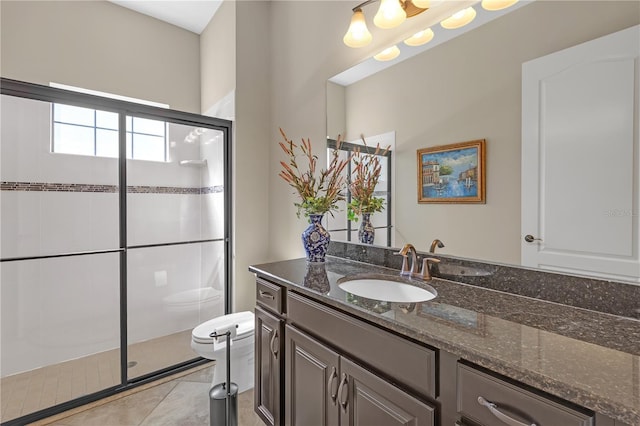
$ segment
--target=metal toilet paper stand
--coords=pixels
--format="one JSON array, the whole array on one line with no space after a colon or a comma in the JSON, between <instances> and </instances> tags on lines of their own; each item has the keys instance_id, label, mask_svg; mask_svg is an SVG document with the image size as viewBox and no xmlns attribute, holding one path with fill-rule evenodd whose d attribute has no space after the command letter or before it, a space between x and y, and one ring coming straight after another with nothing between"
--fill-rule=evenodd
<instances>
[{"instance_id":1,"label":"metal toilet paper stand","mask_svg":"<svg viewBox=\"0 0 640 426\"><path fill-rule=\"evenodd\" d=\"M232 339L236 337L238 324L234 324L214 331L210 335L214 340L226 336L226 383L220 383L212 387L209 393L210 405L210 426L237 426L238 422L237 407L238 387L235 383L231 383L231 350Z\"/></svg>"}]
</instances>

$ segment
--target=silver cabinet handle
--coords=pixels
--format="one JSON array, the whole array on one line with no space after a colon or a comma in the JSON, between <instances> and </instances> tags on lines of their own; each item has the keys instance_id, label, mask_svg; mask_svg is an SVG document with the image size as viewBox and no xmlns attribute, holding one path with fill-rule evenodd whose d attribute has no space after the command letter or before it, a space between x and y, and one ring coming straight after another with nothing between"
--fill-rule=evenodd
<instances>
[{"instance_id":1,"label":"silver cabinet handle","mask_svg":"<svg viewBox=\"0 0 640 426\"><path fill-rule=\"evenodd\" d=\"M259 293L260 297L267 298L273 300L276 298L270 293L262 290L259 290Z\"/></svg>"},{"instance_id":2,"label":"silver cabinet handle","mask_svg":"<svg viewBox=\"0 0 640 426\"><path fill-rule=\"evenodd\" d=\"M279 350L275 347L275 342L278 337L278 331L274 329L274 333L271 339L270 344L270 348L272 353L277 360Z\"/></svg>"},{"instance_id":3,"label":"silver cabinet handle","mask_svg":"<svg viewBox=\"0 0 640 426\"><path fill-rule=\"evenodd\" d=\"M528 423L523 423L501 412L496 404L486 400L486 399L481 396L479 396L477 400L479 404L485 407L498 419L504 423L510 426L536 426L535 423L526 424Z\"/></svg>"},{"instance_id":4,"label":"silver cabinet handle","mask_svg":"<svg viewBox=\"0 0 640 426\"><path fill-rule=\"evenodd\" d=\"M535 241L542 241L542 239L541 238L537 238L529 234L527 234L524 238L525 241L529 243L531 243Z\"/></svg>"},{"instance_id":5,"label":"silver cabinet handle","mask_svg":"<svg viewBox=\"0 0 640 426\"><path fill-rule=\"evenodd\" d=\"M338 385L337 381L338 379L336 367L334 366L332 369L327 385L329 389L331 399L334 405L336 405L337 401L337 395Z\"/></svg>"},{"instance_id":6,"label":"silver cabinet handle","mask_svg":"<svg viewBox=\"0 0 640 426\"><path fill-rule=\"evenodd\" d=\"M347 375L343 373L342 378L340 384L338 388L338 393L337 397L340 405L345 412L346 412L348 401L348 389L347 389L345 394L344 395L345 397L343 398L343 392L345 391L345 387L348 387L348 377Z\"/></svg>"}]
</instances>

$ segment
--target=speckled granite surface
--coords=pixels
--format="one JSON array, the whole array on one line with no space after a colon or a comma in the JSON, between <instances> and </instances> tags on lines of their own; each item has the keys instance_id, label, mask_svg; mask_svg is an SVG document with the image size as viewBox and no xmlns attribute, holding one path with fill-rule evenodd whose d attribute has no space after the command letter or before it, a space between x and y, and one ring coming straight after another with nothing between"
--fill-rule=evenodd
<instances>
[{"instance_id":1,"label":"speckled granite surface","mask_svg":"<svg viewBox=\"0 0 640 426\"><path fill-rule=\"evenodd\" d=\"M361 298L344 292L336 283L340 278L363 273L376 273L397 276L398 270L330 256L324 265L309 265L304 258L252 266L250 270L265 278L367 321L456 355L467 360L546 392L631 425L640 425L640 321L634 319L558 304L437 278L428 282L439 294L433 301L411 304L400 304ZM413 285L422 286L422 281L412 281Z\"/></svg>"},{"instance_id":2,"label":"speckled granite surface","mask_svg":"<svg viewBox=\"0 0 640 426\"><path fill-rule=\"evenodd\" d=\"M557 273L520 267L478 261L445 255L431 254L418 252L420 257L428 256L440 259L441 264L432 264L430 269L433 276L449 279L482 287L549 301L631 318L640 319L640 285ZM342 242L332 242L329 247L329 254L348 259L399 269L401 265L401 257L396 255L397 249Z\"/></svg>"}]
</instances>

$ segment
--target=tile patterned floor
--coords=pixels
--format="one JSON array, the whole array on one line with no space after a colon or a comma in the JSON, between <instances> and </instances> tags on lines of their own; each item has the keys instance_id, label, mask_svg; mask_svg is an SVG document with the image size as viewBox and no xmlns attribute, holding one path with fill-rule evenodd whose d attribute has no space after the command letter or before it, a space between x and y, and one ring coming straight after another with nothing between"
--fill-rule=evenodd
<instances>
[{"instance_id":1,"label":"tile patterned floor","mask_svg":"<svg viewBox=\"0 0 640 426\"><path fill-rule=\"evenodd\" d=\"M57 426L209 426L209 404L208 393L214 366L208 366L197 368L191 373L106 402L100 401L51 418L35 423L34 426L46 425ZM238 426L263 426L264 424L253 411L253 389L238 395Z\"/></svg>"},{"instance_id":2,"label":"tile patterned floor","mask_svg":"<svg viewBox=\"0 0 640 426\"><path fill-rule=\"evenodd\" d=\"M10 376L0 379L0 421L3 422L113 386L120 384L120 350L116 349L99 353L57 364ZM127 372L129 378L133 378L197 357L190 347L191 337L191 329L166 336L129 345L128 350L128 358L136 363Z\"/></svg>"}]
</instances>

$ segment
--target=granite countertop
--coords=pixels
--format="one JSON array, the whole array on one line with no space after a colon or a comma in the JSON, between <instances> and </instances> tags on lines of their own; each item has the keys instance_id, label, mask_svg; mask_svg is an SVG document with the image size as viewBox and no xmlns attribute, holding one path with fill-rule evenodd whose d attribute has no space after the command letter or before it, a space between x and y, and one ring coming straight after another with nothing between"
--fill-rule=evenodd
<instances>
[{"instance_id":1,"label":"granite countertop","mask_svg":"<svg viewBox=\"0 0 640 426\"><path fill-rule=\"evenodd\" d=\"M413 279L416 286L430 285L439 295L431 301L412 304L393 303L368 299L352 295L339 288L337 281L343 277L365 273L385 274L398 277L398 270L330 256L324 264L308 264L304 258L251 266L250 271L297 292L392 331L451 353L479 365L561 398L631 425L640 425L640 320L607 314L436 278L426 283Z\"/></svg>"}]
</instances>

